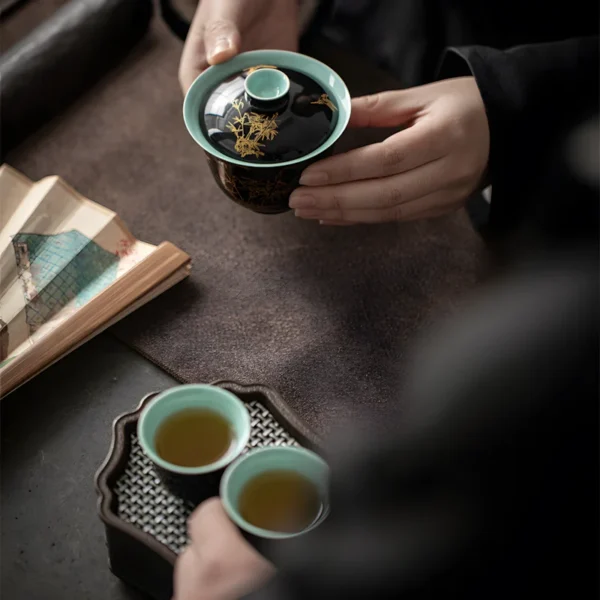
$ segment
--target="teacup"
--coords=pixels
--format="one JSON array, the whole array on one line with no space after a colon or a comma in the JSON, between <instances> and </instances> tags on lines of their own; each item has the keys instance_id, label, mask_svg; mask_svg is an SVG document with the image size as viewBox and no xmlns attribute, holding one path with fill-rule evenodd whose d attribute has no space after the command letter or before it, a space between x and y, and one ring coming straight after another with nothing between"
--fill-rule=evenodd
<instances>
[{"instance_id":1,"label":"teacup","mask_svg":"<svg viewBox=\"0 0 600 600\"><path fill-rule=\"evenodd\" d=\"M312 451L301 447L285 446L269 446L250 451L229 465L221 479L220 486L220 496L225 510L230 518L255 545L262 539L282 540L300 536L318 527L325 519L329 513L328 485L329 481L329 467L323 459ZM312 523L300 531L291 533L266 529L252 524L243 517L240 510L240 499L246 486L257 477L266 473L278 471L291 471L300 475L309 480L318 491L322 505L320 511Z\"/></svg>"},{"instance_id":2,"label":"teacup","mask_svg":"<svg viewBox=\"0 0 600 600\"><path fill-rule=\"evenodd\" d=\"M251 426L249 414L243 402L230 392L215 386L198 384L189 384L171 388L160 394L145 407L138 421L137 429L139 442L143 451L152 461L160 478L172 493L195 504L218 493L219 481L225 468L242 453L250 438ZM157 450L157 434L167 421L176 415L191 409L207 410L223 418L229 426L232 439L228 449L218 459L200 466L182 466L164 459Z\"/></svg>"},{"instance_id":3,"label":"teacup","mask_svg":"<svg viewBox=\"0 0 600 600\"><path fill-rule=\"evenodd\" d=\"M185 124L191 136L204 150L216 182L227 195L238 204L260 213L273 214L289 210L288 199L293 190L298 187L301 174L307 166L331 154L335 143L346 128L350 115L350 94L342 79L328 65L302 54L277 50L259 50L240 54L229 61L209 68L199 75L186 94L183 110Z\"/></svg>"}]
</instances>

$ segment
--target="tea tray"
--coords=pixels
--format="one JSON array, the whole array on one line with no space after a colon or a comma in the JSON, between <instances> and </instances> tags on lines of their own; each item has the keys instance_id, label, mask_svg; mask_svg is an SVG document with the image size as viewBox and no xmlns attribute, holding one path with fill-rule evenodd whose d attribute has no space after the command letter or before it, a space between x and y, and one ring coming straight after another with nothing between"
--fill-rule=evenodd
<instances>
[{"instance_id":1,"label":"tea tray","mask_svg":"<svg viewBox=\"0 0 600 600\"><path fill-rule=\"evenodd\" d=\"M105 526L109 565L113 573L126 583L145 593L154 600L171 600L173 569L177 556L187 544L186 522L194 506L172 495L160 481L151 462L142 451L136 436L137 421L144 407L157 393L144 397L136 409L119 417L114 421L112 441L108 456L96 474L99 515ZM247 405L251 418L252 433L245 450L271 445L301 445L317 451L322 447L320 439L299 420L275 391L263 385L244 385L233 382L221 381L214 384L235 394Z\"/></svg>"}]
</instances>

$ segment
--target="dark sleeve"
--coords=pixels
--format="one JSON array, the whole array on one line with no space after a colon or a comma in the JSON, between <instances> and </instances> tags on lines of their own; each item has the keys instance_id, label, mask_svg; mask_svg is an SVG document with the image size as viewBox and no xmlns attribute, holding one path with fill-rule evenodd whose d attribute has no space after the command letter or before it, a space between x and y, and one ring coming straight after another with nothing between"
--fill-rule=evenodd
<instances>
[{"instance_id":1,"label":"dark sleeve","mask_svg":"<svg viewBox=\"0 0 600 600\"><path fill-rule=\"evenodd\" d=\"M566 205L564 173L552 167L561 160L557 155L564 147L565 136L598 110L599 65L597 36L542 44L522 46L503 51L481 46L453 48L446 51L441 64L439 78L473 75L477 81L485 106L489 122L491 143L488 181L493 185L490 225L493 231L501 233L518 228L522 222L535 216L550 221L552 216L560 220L562 210L569 212L582 209ZM594 218L587 214L579 225L585 226L585 219ZM544 205L540 196L541 189L546 196ZM544 210L552 215L544 215Z\"/></svg>"},{"instance_id":2,"label":"dark sleeve","mask_svg":"<svg viewBox=\"0 0 600 600\"><path fill-rule=\"evenodd\" d=\"M329 458L333 470L331 514L323 525L290 545L271 546L269 556L280 570L274 582L252 598L263 600L302 600L312 598L435 600L443 598L501 600L508 598L597 597L598 583L598 399L598 246L585 253L569 256L563 261L533 265L488 289L462 314L436 332L416 356L411 383L404 392L405 409L388 431L365 436L347 430L345 446Z\"/></svg>"},{"instance_id":3,"label":"dark sleeve","mask_svg":"<svg viewBox=\"0 0 600 600\"><path fill-rule=\"evenodd\" d=\"M410 405L386 435L345 432L347 442L332 458L332 513L323 526L289 544L270 547L268 554L280 571L269 587L252 597L256 600L295 600L314 598L433 600L448 598L499 600L511 597L583 597L598 590L598 430L598 269L597 220L592 223L597 238L589 255L574 254L566 262L534 265L489 289L461 316L440 330L416 357L411 386L403 392L403 405ZM512 228L531 206L525 187L545 206L549 195L527 182L534 172L550 169L544 144L551 144L584 116L597 97L597 72L584 74L597 59L586 53L597 44L588 40L515 49L505 53L479 47L450 51L443 66L448 77L475 73L488 111L492 136L493 206L497 227ZM576 192L566 199L579 207L588 198Z\"/></svg>"}]
</instances>

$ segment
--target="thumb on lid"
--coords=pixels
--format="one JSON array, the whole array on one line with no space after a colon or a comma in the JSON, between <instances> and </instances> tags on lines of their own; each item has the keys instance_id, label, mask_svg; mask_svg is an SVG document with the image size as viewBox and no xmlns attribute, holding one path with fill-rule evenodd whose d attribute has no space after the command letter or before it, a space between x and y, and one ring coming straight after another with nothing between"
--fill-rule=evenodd
<instances>
[{"instance_id":1,"label":"thumb on lid","mask_svg":"<svg viewBox=\"0 0 600 600\"><path fill-rule=\"evenodd\" d=\"M207 23L205 27L205 48L208 62L212 65L220 63L230 59L238 53L240 48L240 34L237 27L233 21L224 19L218 19Z\"/></svg>"}]
</instances>

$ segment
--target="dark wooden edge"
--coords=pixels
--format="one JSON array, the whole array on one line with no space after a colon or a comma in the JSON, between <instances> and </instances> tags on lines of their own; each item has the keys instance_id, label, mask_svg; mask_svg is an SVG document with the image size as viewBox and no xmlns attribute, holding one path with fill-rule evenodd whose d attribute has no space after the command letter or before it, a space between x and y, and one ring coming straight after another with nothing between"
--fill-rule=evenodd
<instances>
[{"instance_id":1,"label":"dark wooden edge","mask_svg":"<svg viewBox=\"0 0 600 600\"><path fill-rule=\"evenodd\" d=\"M160 392L153 392L142 399L135 410L121 415L114 420L111 444L106 459L97 471L95 478L95 485L98 496L98 513L105 526L114 528L144 544L154 552L173 566L177 557L176 553L147 533L120 518L116 512L117 500L113 487L125 469L130 451L130 428L134 426L147 403ZM321 439L300 420L277 392L266 386L258 384L246 385L231 381L220 380L211 384L232 392L245 401L259 400L271 413L279 424L300 443L318 453L322 453L323 445Z\"/></svg>"},{"instance_id":2,"label":"dark wooden edge","mask_svg":"<svg viewBox=\"0 0 600 600\"><path fill-rule=\"evenodd\" d=\"M117 499L113 487L125 468L127 463L130 451L130 437L128 431L130 427L136 423L145 405L159 393L154 392L145 396L134 411L123 414L114 420L111 444L107 457L96 473L95 480L96 490L99 496L97 506L99 516L106 526L115 528L132 537L144 544L169 563L174 566L176 559L176 553L147 533L120 518L116 512Z\"/></svg>"}]
</instances>

